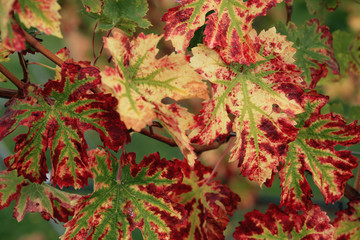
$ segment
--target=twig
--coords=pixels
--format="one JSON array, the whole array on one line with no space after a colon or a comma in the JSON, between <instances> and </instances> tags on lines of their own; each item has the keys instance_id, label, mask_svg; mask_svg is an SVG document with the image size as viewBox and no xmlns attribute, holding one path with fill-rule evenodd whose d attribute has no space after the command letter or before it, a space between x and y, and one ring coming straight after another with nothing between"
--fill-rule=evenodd
<instances>
[{"instance_id":1,"label":"twig","mask_svg":"<svg viewBox=\"0 0 360 240\"><path fill-rule=\"evenodd\" d=\"M18 89L23 89L24 83L22 82L9 71L5 66L0 63L0 72L4 74Z\"/></svg>"},{"instance_id":2,"label":"twig","mask_svg":"<svg viewBox=\"0 0 360 240\"><path fill-rule=\"evenodd\" d=\"M16 90L4 88L0 87L0 96L1 98L5 98L10 99L16 95L17 95L18 91Z\"/></svg>"},{"instance_id":3,"label":"twig","mask_svg":"<svg viewBox=\"0 0 360 240\"><path fill-rule=\"evenodd\" d=\"M63 60L58 57L49 50L46 48L37 40L25 31L23 29L23 34L24 32L25 39L30 45L41 53L57 65L61 67Z\"/></svg>"},{"instance_id":4,"label":"twig","mask_svg":"<svg viewBox=\"0 0 360 240\"><path fill-rule=\"evenodd\" d=\"M157 140L167 144L172 147L176 147L177 145L175 141L171 138L153 132L152 134L151 131L145 128L144 128L138 133L140 133L149 137ZM194 152L197 154L201 154L203 152L211 150L216 149L221 145L229 140L230 139L225 139L221 141L219 141L217 140L212 143L208 145L204 145L192 144L190 145L194 148ZM234 135L234 134L230 136L230 138L236 135ZM155 126L158 127L157 123Z\"/></svg>"},{"instance_id":5,"label":"twig","mask_svg":"<svg viewBox=\"0 0 360 240\"><path fill-rule=\"evenodd\" d=\"M228 145L219 159L213 169L210 175L206 180L204 184L205 185L207 185L209 181L213 178L214 174L216 173L218 168L220 165L220 164L225 157L228 152L229 154L229 152L231 149L234 143L236 138L232 138L229 142Z\"/></svg>"},{"instance_id":6,"label":"twig","mask_svg":"<svg viewBox=\"0 0 360 240\"><path fill-rule=\"evenodd\" d=\"M23 77L22 81L26 83L27 82L29 81L29 75L27 67L27 64L25 60L23 55L19 52L18 51L18 55L19 61L23 71Z\"/></svg>"},{"instance_id":7,"label":"twig","mask_svg":"<svg viewBox=\"0 0 360 240\"><path fill-rule=\"evenodd\" d=\"M144 128L139 132L142 134L157 140L167 144L170 146L174 147L177 146L176 142L172 139L156 133L151 133L151 131L145 128Z\"/></svg>"}]
</instances>

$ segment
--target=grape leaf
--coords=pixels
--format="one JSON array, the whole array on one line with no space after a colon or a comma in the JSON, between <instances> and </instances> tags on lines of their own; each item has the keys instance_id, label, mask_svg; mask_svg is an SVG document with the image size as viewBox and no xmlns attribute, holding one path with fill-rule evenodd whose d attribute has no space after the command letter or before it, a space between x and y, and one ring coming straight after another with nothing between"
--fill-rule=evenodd
<instances>
[{"instance_id":1,"label":"grape leaf","mask_svg":"<svg viewBox=\"0 0 360 240\"><path fill-rule=\"evenodd\" d=\"M351 33L339 30L333 32L333 42L334 54L340 65L340 70L342 75L345 74L347 69L351 63L355 64L360 70L360 34L356 35Z\"/></svg>"},{"instance_id":2,"label":"grape leaf","mask_svg":"<svg viewBox=\"0 0 360 240\"><path fill-rule=\"evenodd\" d=\"M148 10L148 2L145 0L134 0L130 1L124 0L97 0L95 1L83 0L83 3L87 11L88 15L98 21L98 28L102 30L108 30L114 27L120 28L122 30L126 33L129 34L133 33L137 27L146 28L152 25L150 22L144 18Z\"/></svg>"},{"instance_id":3,"label":"grape leaf","mask_svg":"<svg viewBox=\"0 0 360 240\"><path fill-rule=\"evenodd\" d=\"M348 209L337 212L337 218L334 220L333 225L335 228L335 239L348 240L356 240L360 238L360 223L359 225L360 217L360 201L358 200L353 200L348 203Z\"/></svg>"},{"instance_id":4,"label":"grape leaf","mask_svg":"<svg viewBox=\"0 0 360 240\"><path fill-rule=\"evenodd\" d=\"M21 176L18 176L16 171L5 170L5 171L0 172L0 209L8 207L13 200L17 200L14 209L14 216L18 221L22 221L26 212L40 212L44 218L48 220L52 218L53 220L58 219L59 221L66 222L68 221L68 217L73 215L73 211L71 201L77 199L77 195L67 193L59 190L44 183L42 184L33 183L25 179Z\"/></svg>"},{"instance_id":5,"label":"grape leaf","mask_svg":"<svg viewBox=\"0 0 360 240\"><path fill-rule=\"evenodd\" d=\"M360 142L360 127L354 122L348 125L342 116L330 113L325 115L320 114L320 110L327 102L327 98L310 91L304 99L306 113L298 115L297 121L299 130L296 140L290 143L289 147L289 151L282 170L280 172L281 185L282 189L281 204L293 209L305 210L312 204L310 199L312 196L311 189L305 177L305 171L309 171L312 175L313 180L320 190L324 197L326 203L333 202L343 197L345 184L353 175L351 170L357 166L357 158L351 155L351 151L337 151L333 148L338 144L346 146L358 143Z\"/></svg>"},{"instance_id":6,"label":"grape leaf","mask_svg":"<svg viewBox=\"0 0 360 240\"><path fill-rule=\"evenodd\" d=\"M4 45L4 44L1 40L0 43L0 62L6 62L10 60L8 57L11 53Z\"/></svg>"},{"instance_id":7,"label":"grape leaf","mask_svg":"<svg viewBox=\"0 0 360 240\"><path fill-rule=\"evenodd\" d=\"M206 14L211 11L216 11L207 17L207 20L204 34L205 36L204 40L205 44L212 48L220 47L220 55L226 63L235 62L242 64L249 64L261 60L261 56L254 51L251 40L246 36L252 28L252 22L255 17L266 14L266 12L282 0L247 1L245 2L238 0L213 0L209 1L199 0L182 0L179 6L170 9L164 15L162 19L166 23L165 28L165 36L167 40L171 40L177 52L185 51L194 35L195 31L199 28L204 25Z\"/></svg>"},{"instance_id":8,"label":"grape leaf","mask_svg":"<svg viewBox=\"0 0 360 240\"><path fill-rule=\"evenodd\" d=\"M9 15L13 7L15 0L1 0L0 3L0 35L2 40L3 40L7 37L8 33L8 25L10 21Z\"/></svg>"},{"instance_id":9,"label":"grape leaf","mask_svg":"<svg viewBox=\"0 0 360 240\"><path fill-rule=\"evenodd\" d=\"M120 160L122 164L121 171L121 179L118 178L119 161L110 156L103 150L95 149L90 154L90 166L94 179L94 192L90 195L83 198L75 208L75 214L73 219L65 224L66 230L61 240L74 239L132 239L131 233L135 228L139 228L142 232L145 239L179 239L174 236L176 226L186 220L183 206L172 201L167 197L168 191L172 189L175 184L182 180L181 172L177 169L176 164L165 159L161 159L158 153L152 154L142 160L140 164L135 164L135 153L123 155Z\"/></svg>"},{"instance_id":10,"label":"grape leaf","mask_svg":"<svg viewBox=\"0 0 360 240\"><path fill-rule=\"evenodd\" d=\"M328 27L324 25L320 25L318 19L312 19L302 26L297 28L295 24L291 23L287 26L281 23L278 29L280 33L287 36L287 40L292 41L296 50L295 57L297 66L299 66L303 72L305 79L311 88L315 88L319 80L327 75L328 72L326 67L330 68L334 74L340 74L340 68L338 63L335 58L333 48L333 41L332 36L329 31Z\"/></svg>"},{"instance_id":11,"label":"grape leaf","mask_svg":"<svg viewBox=\"0 0 360 240\"><path fill-rule=\"evenodd\" d=\"M26 49L26 47L24 35L23 31L19 25L13 22L15 21L11 19L7 30L7 36L5 36L3 43L5 48L10 51L21 51Z\"/></svg>"},{"instance_id":12,"label":"grape leaf","mask_svg":"<svg viewBox=\"0 0 360 240\"><path fill-rule=\"evenodd\" d=\"M57 1L58 0L17 0L12 8L17 12L22 23L28 28L34 27L47 34L48 35L52 35L57 37L62 38L62 35L60 29L60 20L61 16L58 12L61 8Z\"/></svg>"},{"instance_id":13,"label":"grape leaf","mask_svg":"<svg viewBox=\"0 0 360 240\"><path fill-rule=\"evenodd\" d=\"M325 10L325 9L332 12L333 11L336 9L341 1L342 0L305 0L308 10L310 14L315 14L315 15Z\"/></svg>"},{"instance_id":14,"label":"grape leaf","mask_svg":"<svg viewBox=\"0 0 360 240\"><path fill-rule=\"evenodd\" d=\"M263 31L257 36L255 30L249 34L253 39L258 52L262 51L263 56L268 59L250 66L240 65L226 65L221 59L217 52L205 46L200 46L192 49L194 55L191 59L191 64L203 77L212 83L213 98L203 103L204 107L196 118L197 122L190 135L191 141L201 144L209 144L218 137L227 136L233 125L237 136L235 144L231 151L230 161L237 161L241 172L252 180L256 180L260 185L269 179L278 166L280 160L286 156L288 142L294 141L298 130L294 127L295 121L290 117L303 111L299 101L303 92L297 85L303 84L299 71L296 71L292 56L295 50L291 47L291 43L286 41L284 36L277 34L274 27L267 31ZM236 117L232 122L227 115L230 113ZM273 111L274 106L280 107L280 111Z\"/></svg>"},{"instance_id":15,"label":"grape leaf","mask_svg":"<svg viewBox=\"0 0 360 240\"><path fill-rule=\"evenodd\" d=\"M191 166L194 166L195 161L197 157L194 151L193 152L194 148L190 144L190 140L186 133L186 130L190 129L194 123L193 114L189 113L186 109L174 103L175 104L167 105L162 104L156 105L156 118L160 121L162 126L168 131L178 146L180 150L183 154L185 158Z\"/></svg>"},{"instance_id":16,"label":"grape leaf","mask_svg":"<svg viewBox=\"0 0 360 240\"><path fill-rule=\"evenodd\" d=\"M105 46L112 54L116 69L107 68L103 73L102 77L103 86L111 91L120 102L118 110L122 119L128 128L139 131L152 121L156 116L154 110L155 106L151 103L160 104L164 98L169 97L176 100L193 97L207 98L207 88L200 75L196 73L186 60L184 55L180 54L174 54L158 59L155 58L158 52L156 46L161 36L157 36L152 34L146 36L142 33L136 38L131 41L125 36L115 32L113 37L105 38Z\"/></svg>"},{"instance_id":17,"label":"grape leaf","mask_svg":"<svg viewBox=\"0 0 360 240\"><path fill-rule=\"evenodd\" d=\"M326 213L321 211L320 207L313 204L309 210L300 215L295 212L286 212L274 204L271 204L265 214L263 214L257 210L245 214L245 221L240 222L240 226L237 227L233 236L237 240L243 240L264 239L268 240L272 239L274 240L283 239L285 240L290 239L295 240L306 239L310 240L323 239L333 239L334 227L330 224L330 220Z\"/></svg>"},{"instance_id":18,"label":"grape leaf","mask_svg":"<svg viewBox=\"0 0 360 240\"><path fill-rule=\"evenodd\" d=\"M82 0L82 2L84 6L85 7L87 12L101 14L103 4L104 4L103 0Z\"/></svg>"},{"instance_id":19,"label":"grape leaf","mask_svg":"<svg viewBox=\"0 0 360 240\"><path fill-rule=\"evenodd\" d=\"M231 216L236 209L240 201L240 197L234 193L226 186L217 181L206 182L212 173L211 168L203 166L198 160L192 169L188 164L178 161L179 167L184 175L183 181L177 185L172 191L172 196L175 201L185 205L185 208L188 212L188 224L181 227L181 232L184 239L224 239L223 231L224 231L229 221L229 216Z\"/></svg>"},{"instance_id":20,"label":"grape leaf","mask_svg":"<svg viewBox=\"0 0 360 240\"><path fill-rule=\"evenodd\" d=\"M4 160L10 169L17 169L19 173L33 182L40 183L45 180L47 170L45 152L49 147L52 161L51 181L61 187L66 186L83 187L90 175L87 166L87 152L88 146L84 137L84 132L91 129L98 132L103 142L111 149L118 150L120 146L129 141L128 133L118 114L115 110L117 102L115 98L108 94L88 92L91 88L95 88L100 82L99 70L95 67L90 67L88 63L82 62L78 64L70 62L63 63L60 81L50 81L46 83L44 89L32 84L24 86L24 99L14 99L0 121L0 140L12 132L20 125L28 126L28 132L15 137L15 153Z\"/></svg>"}]
</instances>

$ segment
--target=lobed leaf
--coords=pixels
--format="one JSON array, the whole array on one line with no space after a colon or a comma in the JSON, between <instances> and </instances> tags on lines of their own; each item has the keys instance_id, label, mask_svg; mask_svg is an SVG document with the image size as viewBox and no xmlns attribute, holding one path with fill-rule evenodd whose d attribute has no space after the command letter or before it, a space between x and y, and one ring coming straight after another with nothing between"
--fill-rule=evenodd
<instances>
[{"instance_id":1,"label":"lobed leaf","mask_svg":"<svg viewBox=\"0 0 360 240\"><path fill-rule=\"evenodd\" d=\"M59 221L66 222L68 221L68 217L73 215L73 207L71 201L77 199L77 195L64 192L59 190L44 183L42 184L33 183L21 176L18 176L16 171L3 170L5 171L0 172L0 209L2 209L9 206L14 199L16 202L13 215L18 221L22 221L26 212L40 212L45 219L48 220L52 218L53 220L58 219Z\"/></svg>"},{"instance_id":2,"label":"lobed leaf","mask_svg":"<svg viewBox=\"0 0 360 240\"><path fill-rule=\"evenodd\" d=\"M305 0L308 10L310 13L311 14L315 14L315 15L325 10L325 9L331 12L335 10L338 6L341 1L342 0Z\"/></svg>"},{"instance_id":3,"label":"lobed leaf","mask_svg":"<svg viewBox=\"0 0 360 240\"><path fill-rule=\"evenodd\" d=\"M183 234L181 239L225 239L223 233L230 219L229 218L237 208L240 201L240 197L231 191L227 186L222 184L218 181L208 181L211 174L211 168L203 166L198 160L193 167L183 162L178 161L177 164L178 164L184 176L183 181L176 186L172 192L172 198L177 202L184 204L189 216L187 225L181 227L179 231Z\"/></svg>"},{"instance_id":4,"label":"lobed leaf","mask_svg":"<svg viewBox=\"0 0 360 240\"><path fill-rule=\"evenodd\" d=\"M320 114L320 110L327 102L327 98L313 92L310 92L304 99L306 113L299 115L297 119L297 127L300 129L296 140L290 143L288 154L284 163L284 167L280 172L281 185L282 189L281 204L292 209L306 210L311 203L311 199L312 195L310 186L305 176L305 171L309 171L312 175L313 180L320 190L324 197L326 203L332 203L340 199L343 195L346 182L353 176L352 171L357 165L357 158L351 155L351 151L336 151L335 146L340 144L346 146L359 143L360 141L359 127L355 121L347 126L343 116L329 113L325 115Z\"/></svg>"},{"instance_id":5,"label":"lobed leaf","mask_svg":"<svg viewBox=\"0 0 360 240\"><path fill-rule=\"evenodd\" d=\"M348 203L348 209L337 212L337 218L334 220L333 225L335 228L335 239L350 240L355 240L360 238L360 226L359 222L360 218L360 201L358 200L353 200Z\"/></svg>"},{"instance_id":6,"label":"lobed leaf","mask_svg":"<svg viewBox=\"0 0 360 240\"><path fill-rule=\"evenodd\" d=\"M27 84L24 89L24 99L13 99L5 114L0 120L0 140L12 132L21 125L28 127L28 132L15 137L15 153L4 160L9 169L17 169L18 173L33 182L40 183L45 180L47 170L45 152L49 147L52 162L51 181L61 187L66 186L83 187L90 175L88 168L88 157L87 152L88 146L84 137L84 132L88 130L94 130L98 132L103 142L111 149L117 150L125 143L129 141L129 136L115 109L118 101L108 94L88 92L91 88L95 88L100 82L99 69L89 66L85 61L78 64L69 61L62 64L61 79L47 82L44 89L32 84Z\"/></svg>"},{"instance_id":7,"label":"lobed leaf","mask_svg":"<svg viewBox=\"0 0 360 240\"><path fill-rule=\"evenodd\" d=\"M220 55L226 63L235 62L248 65L262 59L260 55L255 50L252 45L251 39L246 36L252 30L252 22L254 18L260 15L265 15L267 11L283 0L248 1L236 0L213 0L209 1L201 0L182 0L179 6L169 9L162 19L166 23L165 28L165 35L166 39L171 40L177 52L185 51L194 35L196 30L205 24L205 15L213 10L215 12L206 17L206 25L204 33L204 43L211 48L220 48Z\"/></svg>"},{"instance_id":8,"label":"lobed leaf","mask_svg":"<svg viewBox=\"0 0 360 240\"><path fill-rule=\"evenodd\" d=\"M257 36L255 31L249 34L252 38L258 52L261 52L266 60L250 66L238 65L226 65L221 59L217 52L205 46L200 46L192 49L194 55L191 59L191 64L203 77L212 83L213 98L203 103L204 108L195 118L196 122L190 135L191 141L201 144L209 144L217 138L227 136L232 127L235 131L237 138L231 152L230 161L237 161L241 172L250 179L256 181L261 185L277 171L278 164L286 155L288 143L296 139L297 129L293 126L297 123L291 117L303 111L300 105L302 90L297 86L303 84L299 71L297 71L292 57L295 51L282 35L276 34L275 28L262 32ZM232 122L227 114L231 114L235 117ZM275 105L279 108L274 110Z\"/></svg>"},{"instance_id":9,"label":"lobed leaf","mask_svg":"<svg viewBox=\"0 0 360 240\"><path fill-rule=\"evenodd\" d=\"M167 197L168 193L178 182L182 180L182 176L174 163L160 158L158 153L152 154L142 160L140 164L135 164L135 154L132 153L121 156L121 167L118 161L104 151L96 149L90 152L90 166L94 181L94 192L90 195L85 197L79 201L76 207L74 218L65 224L66 230L61 239L65 240L70 239L132 239L131 233L136 227L142 231L144 239L176 239L176 226L186 222L185 213L183 206L174 202ZM121 178L119 178L119 173L121 173ZM121 172L118 171L120 166Z\"/></svg>"},{"instance_id":10,"label":"lobed leaf","mask_svg":"<svg viewBox=\"0 0 360 240\"><path fill-rule=\"evenodd\" d=\"M287 26L281 23L278 28L279 32L287 36L287 40L292 41L296 50L295 56L296 62L295 64L303 71L304 77L310 88L315 88L319 80L327 75L328 73L327 67L331 69L334 74L340 74L340 66L335 58L333 47L333 39L328 27L324 25L320 25L318 19L312 19L301 27L296 27L295 24L291 23Z\"/></svg>"},{"instance_id":11,"label":"lobed leaf","mask_svg":"<svg viewBox=\"0 0 360 240\"><path fill-rule=\"evenodd\" d=\"M156 118L155 109L155 105L161 105L164 98L168 97L177 100L193 97L207 98L207 92L206 85L201 78L190 66L184 55L180 54L174 54L158 59L155 58L158 52L156 46L161 37L151 34L146 36L142 33L136 38L131 41L125 36L114 32L114 37L105 38L105 47L112 53L116 68L115 69L107 68L103 74L103 86L111 91L119 101L119 105L118 112L128 128L139 131Z\"/></svg>"},{"instance_id":12,"label":"lobed leaf","mask_svg":"<svg viewBox=\"0 0 360 240\"><path fill-rule=\"evenodd\" d=\"M111 29L115 27L119 28L129 35L135 32L136 27L147 28L152 24L146 19L144 19L148 10L148 2L145 0L134 0L130 1L124 0L97 0L93 1L87 0L82 0L84 6L89 16L97 20L98 24L98 28L102 30L107 30Z\"/></svg>"},{"instance_id":13,"label":"lobed leaf","mask_svg":"<svg viewBox=\"0 0 360 240\"><path fill-rule=\"evenodd\" d=\"M48 35L52 35L57 37L62 38L62 35L60 29L60 19L61 17L58 11L59 11L61 7L56 0L18 0L14 3L13 8L17 13L22 23L28 28L34 27L47 34Z\"/></svg>"},{"instance_id":14,"label":"lobed leaf","mask_svg":"<svg viewBox=\"0 0 360 240\"><path fill-rule=\"evenodd\" d=\"M334 228L330 223L330 219L325 212L322 212L319 206L313 205L305 212L300 215L293 211L284 211L274 204L271 204L265 214L263 214L257 210L252 211L245 214L245 220L239 223L241 225L237 227L233 236L237 240L272 239L276 240L281 239L287 240L288 239L298 240L303 239L315 240L320 239L333 239Z\"/></svg>"}]
</instances>

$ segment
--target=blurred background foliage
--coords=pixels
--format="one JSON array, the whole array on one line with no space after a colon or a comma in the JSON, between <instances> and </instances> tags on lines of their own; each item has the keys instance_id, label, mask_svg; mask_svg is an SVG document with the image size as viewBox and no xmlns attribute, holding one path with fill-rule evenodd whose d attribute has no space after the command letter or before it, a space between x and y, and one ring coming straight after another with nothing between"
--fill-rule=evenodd
<instances>
[{"instance_id":1,"label":"blurred background foliage","mask_svg":"<svg viewBox=\"0 0 360 240\"><path fill-rule=\"evenodd\" d=\"M293 4L292 22L300 26L312 18L319 18L321 22L327 25L334 37L334 48L341 67L341 75L335 75L331 73L325 78L321 80L317 90L322 93L330 96L330 101L323 112L333 112L341 114L349 121L360 119L360 77L359 68L348 69L346 59L351 49L360 51L360 2L356 0L342 0L337 9L331 12L321 8L314 14L309 12L307 4L311 4L311 1L295 0ZM38 35L45 47L55 53L65 46L70 50L71 56L76 61L83 60L94 61L94 50L97 57L102 45L102 39L108 32L94 31L96 21L80 12L84 11L80 0L60 0L62 20L61 26L64 39L43 35ZM276 175L271 189L264 186L261 190L257 185L238 175L236 166L223 161L217 176L223 183L228 184L233 191L239 194L242 200L239 209L235 213L225 232L227 239L233 239L232 234L239 221L243 220L244 214L256 208L264 213L270 202L279 204L281 191L280 182ZM39 213L27 213L23 221L19 223L12 218L13 204L8 208L0 211L0 239L9 240L48 240L57 239L65 231L60 224L43 220ZM183 157L179 150L135 132L132 136L132 143L127 146L125 150L136 152L138 161L152 152L159 152L162 157L169 159ZM39 53L24 56L29 63L28 69L32 83L42 84L53 77L55 65ZM150 9L147 16L153 26L147 29L138 29L139 32L162 34L164 25L160 19L167 9L176 6L175 0L149 0ZM267 16L259 17L253 23L254 28L259 31L274 26L279 22L286 23L286 9L283 2L271 10ZM0 170L5 168L2 160L11 154L14 148L13 138L21 132L27 129L18 129L0 142ZM314 202L318 204L332 216L341 208L346 206L346 198L333 205L325 205L323 198L316 186L312 185L314 196ZM212 166L219 159L227 144L225 144L218 149L202 153L200 159L206 165ZM13 54L10 61L3 64L21 80L22 73L17 55ZM169 41L161 41L159 45L159 57L171 53L173 49ZM88 131L86 135L90 148L94 148L100 143L98 135L94 132ZM109 55L105 50L96 65L102 69L109 64ZM200 101L190 102L185 101L184 104L191 107L192 111L197 112L201 106ZM0 116L4 115L6 99L0 99ZM360 155L360 146L352 146L349 150L353 151L354 155ZM92 187L90 183L80 194L86 194L92 192ZM1 86L7 88L16 88L10 82L1 82ZM142 239L140 231L136 229L133 233L134 239ZM357 35L357 43L353 41ZM159 133L165 134L160 128ZM349 183L354 185L354 179ZM326 2L318 0L314 2ZM345 149L339 145L339 149ZM354 176L358 174L356 169ZM36 64L40 62L43 66Z\"/></svg>"}]
</instances>

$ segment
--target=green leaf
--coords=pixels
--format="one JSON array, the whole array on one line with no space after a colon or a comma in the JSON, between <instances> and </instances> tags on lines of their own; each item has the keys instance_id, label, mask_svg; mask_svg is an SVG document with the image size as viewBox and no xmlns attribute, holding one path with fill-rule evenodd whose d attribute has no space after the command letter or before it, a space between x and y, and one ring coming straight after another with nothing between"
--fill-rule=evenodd
<instances>
[{"instance_id":1,"label":"green leaf","mask_svg":"<svg viewBox=\"0 0 360 240\"><path fill-rule=\"evenodd\" d=\"M75 208L75 214L73 219L64 225L67 229L61 240L76 239L83 239L87 238L94 239L112 240L117 239L131 239L131 233L136 227L142 231L144 239L180 239L174 236L177 234L175 226L179 224L186 223L185 212L183 206L170 200L168 193L178 182L182 180L182 175L174 162L161 159L157 153L152 154L142 160L140 164L135 164L135 153L122 154L120 161L114 158L103 150L95 150L90 151L90 167L94 180L94 192L80 200ZM119 166L119 161L122 166Z\"/></svg>"},{"instance_id":2,"label":"green leaf","mask_svg":"<svg viewBox=\"0 0 360 240\"><path fill-rule=\"evenodd\" d=\"M120 28L126 33L130 35L135 31L136 27L146 28L152 25L148 20L144 19L148 10L148 4L146 0L134 0L130 1L124 0L103 0L101 6L101 12L99 9L100 1L90 1L92 5L88 5L89 0L83 1L83 2L88 11L91 11L88 14L99 22L98 28L101 30L108 30L114 27Z\"/></svg>"}]
</instances>

